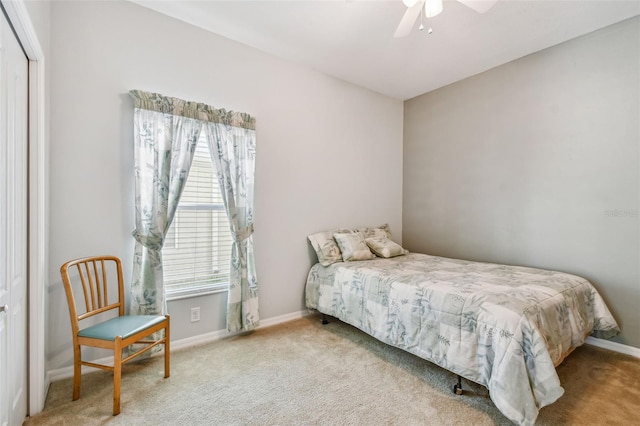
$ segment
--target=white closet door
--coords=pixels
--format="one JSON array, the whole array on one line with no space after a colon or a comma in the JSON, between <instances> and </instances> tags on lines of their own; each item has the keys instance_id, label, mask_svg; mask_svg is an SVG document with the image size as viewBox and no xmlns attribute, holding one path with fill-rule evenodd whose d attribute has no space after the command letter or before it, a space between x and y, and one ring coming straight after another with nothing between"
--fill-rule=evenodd
<instances>
[{"instance_id":1,"label":"white closet door","mask_svg":"<svg viewBox=\"0 0 640 426\"><path fill-rule=\"evenodd\" d=\"M27 247L27 160L28 62L4 14L0 12L0 284L0 425L22 425L27 413Z\"/></svg>"}]
</instances>

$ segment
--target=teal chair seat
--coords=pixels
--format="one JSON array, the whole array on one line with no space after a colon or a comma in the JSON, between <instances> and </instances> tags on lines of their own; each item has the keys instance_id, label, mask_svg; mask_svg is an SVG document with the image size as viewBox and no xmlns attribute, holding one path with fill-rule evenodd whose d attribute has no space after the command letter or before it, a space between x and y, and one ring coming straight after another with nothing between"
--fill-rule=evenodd
<instances>
[{"instance_id":1,"label":"teal chair seat","mask_svg":"<svg viewBox=\"0 0 640 426\"><path fill-rule=\"evenodd\" d=\"M165 321L165 316L149 315L143 315L127 316L119 316L103 322L83 329L78 332L78 336L82 337L113 341L118 336L125 339L143 330Z\"/></svg>"}]
</instances>

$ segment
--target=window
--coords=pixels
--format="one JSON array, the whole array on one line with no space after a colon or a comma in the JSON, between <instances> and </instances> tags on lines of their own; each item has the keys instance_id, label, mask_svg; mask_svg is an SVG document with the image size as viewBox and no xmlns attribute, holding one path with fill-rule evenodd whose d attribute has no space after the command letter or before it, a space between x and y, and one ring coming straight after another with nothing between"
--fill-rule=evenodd
<instances>
[{"instance_id":1,"label":"window","mask_svg":"<svg viewBox=\"0 0 640 426\"><path fill-rule=\"evenodd\" d=\"M178 205L175 217L166 236L162 252L163 258L164 282L167 299L173 299L218 291L228 288L232 240L229 223L215 172L206 142L202 136L198 142L187 181Z\"/></svg>"}]
</instances>

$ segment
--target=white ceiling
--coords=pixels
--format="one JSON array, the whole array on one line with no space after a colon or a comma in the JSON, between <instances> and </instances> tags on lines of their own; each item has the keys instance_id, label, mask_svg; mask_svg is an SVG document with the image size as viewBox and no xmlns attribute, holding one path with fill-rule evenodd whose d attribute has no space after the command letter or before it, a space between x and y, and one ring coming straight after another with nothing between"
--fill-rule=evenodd
<instances>
[{"instance_id":1,"label":"white ceiling","mask_svg":"<svg viewBox=\"0 0 640 426\"><path fill-rule=\"evenodd\" d=\"M287 60L305 65L319 71L386 95L403 100L411 98L532 53L640 14L640 0L500 0L486 14L479 14L454 0L444 0L444 13L425 21L425 26L433 28L433 34L418 30L419 19L409 37L397 39L392 36L406 9L401 0L265 1L248 1L132 0L136 3Z\"/></svg>"}]
</instances>

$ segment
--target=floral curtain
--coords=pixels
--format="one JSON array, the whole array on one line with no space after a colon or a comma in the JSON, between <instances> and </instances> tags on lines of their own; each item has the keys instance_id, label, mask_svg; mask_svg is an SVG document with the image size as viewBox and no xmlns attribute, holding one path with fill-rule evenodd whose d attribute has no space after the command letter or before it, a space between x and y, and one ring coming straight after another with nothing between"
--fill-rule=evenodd
<instances>
[{"instance_id":1,"label":"floral curtain","mask_svg":"<svg viewBox=\"0 0 640 426\"><path fill-rule=\"evenodd\" d=\"M247 114L217 109L201 103L189 102L156 94L134 90L130 92L135 101L134 123L135 143L136 209L136 228L133 233L136 242L131 290L131 314L154 314L166 312L163 280L161 251L165 236L173 219L186 180L200 132L203 126L222 192L234 239L232 253L227 316L227 330L232 331L250 330L259 325L257 283L253 250L253 198L255 159L255 119Z\"/></svg>"},{"instance_id":2,"label":"floral curtain","mask_svg":"<svg viewBox=\"0 0 640 426\"><path fill-rule=\"evenodd\" d=\"M162 248L166 234L174 217L180 196L186 181L202 126L202 121L163 111L167 103L171 103L171 98L153 98L143 92L132 91L136 106L134 112L135 207L135 229L132 234L136 241L131 289L130 313L139 315L166 314L166 302L164 296L162 261Z\"/></svg>"},{"instance_id":3,"label":"floral curtain","mask_svg":"<svg viewBox=\"0 0 640 426\"><path fill-rule=\"evenodd\" d=\"M227 328L230 332L251 330L259 325L258 290L255 267L252 235L253 230L255 152L256 145L255 130L249 127L239 127L229 122L208 122L205 128L205 134L220 186L231 228L233 241L227 309Z\"/></svg>"}]
</instances>

